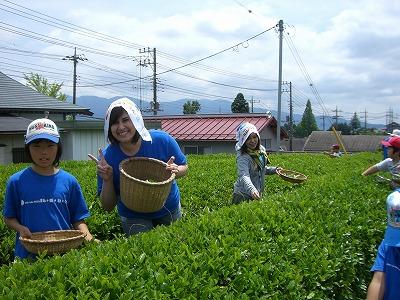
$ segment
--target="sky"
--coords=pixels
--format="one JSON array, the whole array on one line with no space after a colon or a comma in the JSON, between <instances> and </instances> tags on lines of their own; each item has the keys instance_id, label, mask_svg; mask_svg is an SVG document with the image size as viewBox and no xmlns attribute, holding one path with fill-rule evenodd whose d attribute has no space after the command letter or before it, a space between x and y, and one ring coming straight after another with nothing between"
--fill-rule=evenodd
<instances>
[{"instance_id":1,"label":"sky","mask_svg":"<svg viewBox=\"0 0 400 300\"><path fill-rule=\"evenodd\" d=\"M128 96L147 101L153 100L153 77L155 64L157 83L157 100L162 108L163 102L181 99L196 100L232 101L239 92L254 106L272 110L278 110L280 36L277 23L283 20L282 45L282 91L280 104L282 112L289 112L290 86L291 82L293 114L303 114L308 98L311 102L314 115L337 116L350 120L356 112L361 122L376 123L400 122L400 110L398 104L400 97L400 1L382 0L289 1L245 0L160 1L98 0L75 1L19 0L8 1L0 0L0 71L25 84L24 74L38 73L52 82L63 83L63 92L72 96L74 50L79 59L76 67L77 77L77 96L92 95L109 98L120 96ZM202 107L200 113L207 113L207 107Z\"/></svg>"}]
</instances>

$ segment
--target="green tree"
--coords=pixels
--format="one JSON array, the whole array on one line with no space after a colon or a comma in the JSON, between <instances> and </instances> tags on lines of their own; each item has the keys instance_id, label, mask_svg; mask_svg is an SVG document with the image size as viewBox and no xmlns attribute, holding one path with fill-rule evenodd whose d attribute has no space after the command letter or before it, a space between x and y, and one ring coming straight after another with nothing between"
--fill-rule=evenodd
<instances>
[{"instance_id":1,"label":"green tree","mask_svg":"<svg viewBox=\"0 0 400 300\"><path fill-rule=\"evenodd\" d=\"M232 113L249 113L249 105L247 101L245 99L242 93L238 93L236 97L231 105L231 109Z\"/></svg>"},{"instance_id":2,"label":"green tree","mask_svg":"<svg viewBox=\"0 0 400 300\"><path fill-rule=\"evenodd\" d=\"M200 112L201 107L200 103L196 100L193 101L189 100L187 102L183 104L183 114L196 114L199 110Z\"/></svg>"},{"instance_id":3,"label":"green tree","mask_svg":"<svg viewBox=\"0 0 400 300\"><path fill-rule=\"evenodd\" d=\"M63 83L59 84L60 83L49 83L47 79L40 75L35 73L29 73L28 75L24 73L24 77L27 82L26 85L45 95L58 99L62 101L66 101L67 97L66 94L62 93L61 90Z\"/></svg>"},{"instance_id":4,"label":"green tree","mask_svg":"<svg viewBox=\"0 0 400 300\"><path fill-rule=\"evenodd\" d=\"M315 117L313 114L310 100L308 100L306 106L305 110L303 114L301 122L297 125L294 134L295 137L306 137L310 135L312 131L314 131L318 130L318 127L316 122Z\"/></svg>"},{"instance_id":5,"label":"green tree","mask_svg":"<svg viewBox=\"0 0 400 300\"><path fill-rule=\"evenodd\" d=\"M350 121L351 132L354 136L354 134L358 134L360 129L361 129L361 123L356 112L355 112L351 120Z\"/></svg>"}]
</instances>

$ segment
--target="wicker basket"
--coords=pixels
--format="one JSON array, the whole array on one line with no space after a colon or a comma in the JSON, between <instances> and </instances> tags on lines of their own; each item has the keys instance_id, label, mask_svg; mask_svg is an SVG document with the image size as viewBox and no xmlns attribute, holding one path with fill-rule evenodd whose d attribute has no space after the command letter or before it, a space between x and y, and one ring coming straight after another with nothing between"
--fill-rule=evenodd
<instances>
[{"instance_id":1,"label":"wicker basket","mask_svg":"<svg viewBox=\"0 0 400 300\"><path fill-rule=\"evenodd\" d=\"M120 173L120 188L121 200L128 208L137 212L148 213L158 211L163 207L170 192L173 181L175 178L175 174L168 170L166 170L166 163L156 159L139 157L124 159L119 165Z\"/></svg>"},{"instance_id":2,"label":"wicker basket","mask_svg":"<svg viewBox=\"0 0 400 300\"><path fill-rule=\"evenodd\" d=\"M284 169L278 169L277 174L283 179L292 183L299 183L304 182L307 178L307 176L301 173L295 171Z\"/></svg>"},{"instance_id":3,"label":"wicker basket","mask_svg":"<svg viewBox=\"0 0 400 300\"><path fill-rule=\"evenodd\" d=\"M56 231L51 231L37 232L32 234L32 238L25 238L21 237L19 238L22 244L26 249L28 251L35 254L39 254L41 252L45 252L48 254L57 254L64 253L74 248L81 246L86 235L84 233L78 230L58 230Z\"/></svg>"}]
</instances>

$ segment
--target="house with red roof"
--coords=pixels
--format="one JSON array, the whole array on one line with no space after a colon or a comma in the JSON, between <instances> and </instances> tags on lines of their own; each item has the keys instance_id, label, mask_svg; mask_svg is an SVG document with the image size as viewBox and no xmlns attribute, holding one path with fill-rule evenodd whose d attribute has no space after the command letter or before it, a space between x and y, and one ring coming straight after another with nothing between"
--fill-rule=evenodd
<instances>
[{"instance_id":1,"label":"house with red roof","mask_svg":"<svg viewBox=\"0 0 400 300\"><path fill-rule=\"evenodd\" d=\"M192 115L158 116L144 117L144 121L157 121L161 122L161 129L167 132L176 139L184 154L204 154L227 153L234 153L236 130L239 125L244 122L249 122L255 125L260 134L261 144L269 151L273 151L277 149L276 142L277 121L273 116L265 114L248 114L242 114L204 115L198 114ZM287 133L281 128L280 136L281 140L288 138Z\"/></svg>"}]
</instances>

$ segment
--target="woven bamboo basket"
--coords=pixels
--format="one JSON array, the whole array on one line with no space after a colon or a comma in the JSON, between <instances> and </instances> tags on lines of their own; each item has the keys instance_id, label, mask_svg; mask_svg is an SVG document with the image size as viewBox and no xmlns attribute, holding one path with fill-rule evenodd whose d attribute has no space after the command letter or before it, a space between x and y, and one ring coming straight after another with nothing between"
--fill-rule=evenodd
<instances>
[{"instance_id":1,"label":"woven bamboo basket","mask_svg":"<svg viewBox=\"0 0 400 300\"><path fill-rule=\"evenodd\" d=\"M289 182L294 183L301 183L307 180L307 176L301 173L295 171L284 169L279 169L277 172L278 175L283 179Z\"/></svg>"},{"instance_id":2,"label":"woven bamboo basket","mask_svg":"<svg viewBox=\"0 0 400 300\"><path fill-rule=\"evenodd\" d=\"M74 248L81 246L86 235L84 233L78 230L58 230L56 231L49 231L37 232L32 234L32 238L25 238L21 237L19 238L22 244L26 249L28 251L35 254L38 254L42 252L46 252L48 254L59 254L64 253Z\"/></svg>"},{"instance_id":3,"label":"woven bamboo basket","mask_svg":"<svg viewBox=\"0 0 400 300\"><path fill-rule=\"evenodd\" d=\"M121 200L128 208L137 212L148 213L158 211L163 207L170 192L173 181L175 178L175 174L166 169L167 164L157 159L140 157L124 159L119 165L120 173L120 190Z\"/></svg>"}]
</instances>

